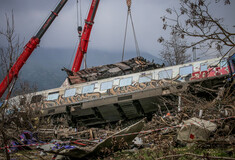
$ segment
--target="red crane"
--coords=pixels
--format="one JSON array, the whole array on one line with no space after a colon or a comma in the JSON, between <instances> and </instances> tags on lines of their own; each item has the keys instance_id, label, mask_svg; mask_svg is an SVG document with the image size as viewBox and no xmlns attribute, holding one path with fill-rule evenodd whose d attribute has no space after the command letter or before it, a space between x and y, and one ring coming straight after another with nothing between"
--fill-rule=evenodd
<instances>
[{"instance_id":1,"label":"red crane","mask_svg":"<svg viewBox=\"0 0 235 160\"><path fill-rule=\"evenodd\" d=\"M87 19L85 20L85 24L80 41L73 64L71 71L76 72L80 70L81 65L83 58L84 55L87 51L90 35L92 29L93 23L94 25L94 20L98 7L100 0L92 0L91 6L89 12Z\"/></svg>"},{"instance_id":2,"label":"red crane","mask_svg":"<svg viewBox=\"0 0 235 160\"><path fill-rule=\"evenodd\" d=\"M44 34L50 26L54 20L58 15L61 10L64 6L68 0L61 0L58 4L56 8L52 12L48 18L35 36L30 39L30 40L25 46L23 51L19 57L11 68L6 76L3 80L0 85L0 99L4 93L11 83L14 78L17 78L18 75L20 70L36 47L37 47L40 42L40 40Z\"/></svg>"}]
</instances>

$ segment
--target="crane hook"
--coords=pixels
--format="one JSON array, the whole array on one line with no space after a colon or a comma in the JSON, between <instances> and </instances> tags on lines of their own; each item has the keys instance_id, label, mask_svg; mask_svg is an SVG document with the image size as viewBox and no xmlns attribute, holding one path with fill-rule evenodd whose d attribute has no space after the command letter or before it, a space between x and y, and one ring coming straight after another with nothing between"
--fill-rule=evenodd
<instances>
[{"instance_id":1,"label":"crane hook","mask_svg":"<svg viewBox=\"0 0 235 160\"><path fill-rule=\"evenodd\" d=\"M128 12L130 10L132 2L130 1L132 0L126 0L126 1L128 8Z\"/></svg>"},{"instance_id":2,"label":"crane hook","mask_svg":"<svg viewBox=\"0 0 235 160\"><path fill-rule=\"evenodd\" d=\"M78 30L79 37L81 37L82 31L82 26L78 26L77 30Z\"/></svg>"}]
</instances>

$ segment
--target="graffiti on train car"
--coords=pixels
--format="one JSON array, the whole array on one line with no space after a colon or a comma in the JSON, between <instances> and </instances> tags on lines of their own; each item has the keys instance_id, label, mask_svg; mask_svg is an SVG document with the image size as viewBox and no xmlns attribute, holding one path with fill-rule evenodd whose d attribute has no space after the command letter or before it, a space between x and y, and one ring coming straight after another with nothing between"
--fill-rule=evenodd
<instances>
[{"instance_id":1,"label":"graffiti on train car","mask_svg":"<svg viewBox=\"0 0 235 160\"><path fill-rule=\"evenodd\" d=\"M102 96L106 96L117 95L124 93L125 93L142 90L154 88L156 88L157 84L156 81L152 81L150 82L140 83L136 83L128 86L118 87L114 87L110 89L107 90L106 93L100 94L102 93L97 92L82 94L76 94L73 96L69 97L65 97L62 95L59 96L58 99L54 100L47 100L43 101L41 105L31 104L32 109L33 108L36 107L36 106L41 108L42 109L48 108L56 106L71 104L80 102L84 100L91 100L99 98Z\"/></svg>"},{"instance_id":2,"label":"graffiti on train car","mask_svg":"<svg viewBox=\"0 0 235 160\"><path fill-rule=\"evenodd\" d=\"M70 104L76 103L84 100L89 100L96 99L101 97L101 94L98 92L94 92L92 93L80 94L76 94L73 96L69 97L65 97L62 95L59 96L57 100L53 101L44 101L42 105L43 108L47 108L55 106Z\"/></svg>"},{"instance_id":3,"label":"graffiti on train car","mask_svg":"<svg viewBox=\"0 0 235 160\"><path fill-rule=\"evenodd\" d=\"M229 72L227 67L216 67L212 68L208 68L206 71L202 71L194 72L192 74L192 78L191 76L190 80L196 80L205 78L218 76L223 75L227 75Z\"/></svg>"},{"instance_id":4,"label":"graffiti on train car","mask_svg":"<svg viewBox=\"0 0 235 160\"><path fill-rule=\"evenodd\" d=\"M130 92L143 90L147 89L156 88L157 85L155 84L157 84L156 81L152 80L153 81L142 83L135 83L131 85L120 87L114 87L110 89L107 90L107 93L110 95L118 95L124 93L128 93Z\"/></svg>"},{"instance_id":5,"label":"graffiti on train car","mask_svg":"<svg viewBox=\"0 0 235 160\"><path fill-rule=\"evenodd\" d=\"M197 68L193 68L195 67L191 65L189 66L181 67L179 71L179 73L175 78L167 79L156 80L152 80L149 82L137 83L139 82L132 83L131 85L125 86L119 87L121 86L114 86L110 89L107 89L106 93L95 92L83 94L76 94L73 96L66 97L63 95L59 95L57 99L55 100L45 100L41 103L32 103L31 106L33 108L39 108L43 109L56 106L71 104L78 103L84 100L90 100L97 99L101 97L117 95L138 91L155 88L158 86L162 86L166 85L180 83L178 82L197 80L209 77L213 77L223 75L227 75L229 72L226 64L226 67L212 67L208 68L206 67L203 69Z\"/></svg>"}]
</instances>

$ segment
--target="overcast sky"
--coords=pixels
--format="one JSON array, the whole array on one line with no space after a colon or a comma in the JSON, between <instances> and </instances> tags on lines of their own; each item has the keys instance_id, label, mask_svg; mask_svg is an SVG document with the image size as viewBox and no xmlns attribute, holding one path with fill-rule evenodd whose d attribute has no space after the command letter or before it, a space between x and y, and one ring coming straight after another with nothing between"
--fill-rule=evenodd
<instances>
[{"instance_id":1,"label":"overcast sky","mask_svg":"<svg viewBox=\"0 0 235 160\"><path fill-rule=\"evenodd\" d=\"M156 40L161 36L166 36L170 34L162 29L162 22L160 17L166 14L165 9L172 7L178 8L178 0L132 0L132 13L140 50L156 56L162 48L161 45ZM91 35L89 46L90 49L106 50L111 52L120 50L120 54L122 52L126 15L127 9L125 0L101 0L97 13L94 26ZM0 30L5 26L5 20L4 13L10 13L13 8L15 19L15 26L17 32L22 40L24 39L25 43L34 35L35 35L41 25L60 0L0 0ZM40 45L41 47L60 48L74 48L77 44L77 28L76 5L76 0L69 0L68 2L42 39ZM225 17L225 23L231 24L235 24L234 14L235 2L231 0L231 5L227 6L221 5L213 10L215 16ZM127 50L135 50L135 47L130 23L129 22L127 42ZM82 0L83 20L87 15L87 14L91 0ZM0 39L2 44L2 39Z\"/></svg>"}]
</instances>

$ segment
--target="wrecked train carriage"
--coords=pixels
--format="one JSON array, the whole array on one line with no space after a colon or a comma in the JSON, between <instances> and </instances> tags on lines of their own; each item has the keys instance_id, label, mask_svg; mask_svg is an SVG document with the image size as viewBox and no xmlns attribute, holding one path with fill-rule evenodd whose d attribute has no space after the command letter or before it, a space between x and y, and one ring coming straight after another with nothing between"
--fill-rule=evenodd
<instances>
[{"instance_id":1,"label":"wrecked train carriage","mask_svg":"<svg viewBox=\"0 0 235 160\"><path fill-rule=\"evenodd\" d=\"M25 96L18 96L13 98L19 105L23 105L27 98L30 102L30 106L35 109L38 108L42 110L44 116L49 116L66 115L69 120L75 124L80 123L87 125L94 125L104 123L113 122L124 119L131 119L144 116L158 110L160 106L165 106L161 99L162 96L173 99L177 102L177 94L187 90L188 85L200 83L208 87L218 86L217 84L223 83L229 73L226 60L220 61L220 58L217 58L174 66L166 67L151 63L140 57L138 57L127 61L109 65L100 66L82 70L76 73L73 73L65 69L69 76L61 87L44 91L32 93Z\"/></svg>"}]
</instances>

